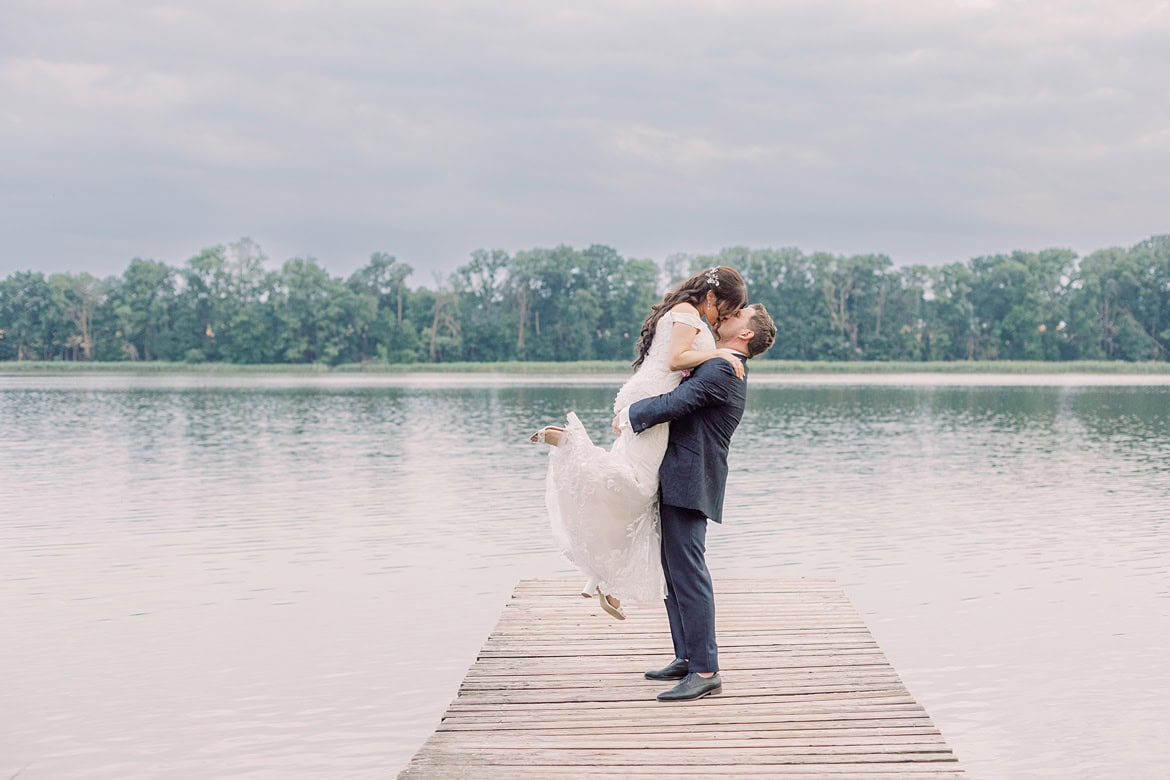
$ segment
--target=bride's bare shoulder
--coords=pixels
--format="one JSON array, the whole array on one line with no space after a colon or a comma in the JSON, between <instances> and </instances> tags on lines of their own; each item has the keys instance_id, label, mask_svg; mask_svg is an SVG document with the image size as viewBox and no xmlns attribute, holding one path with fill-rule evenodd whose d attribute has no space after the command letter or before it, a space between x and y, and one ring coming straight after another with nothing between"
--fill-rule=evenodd
<instances>
[{"instance_id":1,"label":"bride's bare shoulder","mask_svg":"<svg viewBox=\"0 0 1170 780\"><path fill-rule=\"evenodd\" d=\"M682 313L699 316L699 311L693 304L684 301L676 304L670 309L670 313Z\"/></svg>"}]
</instances>

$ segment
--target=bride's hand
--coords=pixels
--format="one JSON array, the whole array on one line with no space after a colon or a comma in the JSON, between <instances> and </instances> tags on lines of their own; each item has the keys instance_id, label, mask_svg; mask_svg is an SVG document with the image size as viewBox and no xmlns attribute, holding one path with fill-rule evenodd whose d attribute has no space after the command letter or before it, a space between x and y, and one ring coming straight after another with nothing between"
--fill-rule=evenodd
<instances>
[{"instance_id":1,"label":"bride's hand","mask_svg":"<svg viewBox=\"0 0 1170 780\"><path fill-rule=\"evenodd\" d=\"M717 350L719 357L730 363L738 378L742 380L745 376L745 368L742 360L735 351L727 348L722 348Z\"/></svg>"}]
</instances>

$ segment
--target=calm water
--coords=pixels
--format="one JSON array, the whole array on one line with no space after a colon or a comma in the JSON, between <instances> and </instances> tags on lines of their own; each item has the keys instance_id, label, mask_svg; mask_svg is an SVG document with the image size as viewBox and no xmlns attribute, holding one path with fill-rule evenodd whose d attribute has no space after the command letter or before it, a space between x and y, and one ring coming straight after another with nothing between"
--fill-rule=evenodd
<instances>
[{"instance_id":1,"label":"calm water","mask_svg":"<svg viewBox=\"0 0 1170 780\"><path fill-rule=\"evenodd\" d=\"M519 578L569 575L550 544L542 508L545 453L523 441L529 430L573 408L599 437L607 427L615 381L463 378L0 377L0 777L393 777L429 735ZM927 708L973 777L1165 778L1170 747L1170 389L1165 378L754 378L747 413L734 443L726 523L709 534L709 560L716 576L824 576L839 579L912 692Z\"/></svg>"}]
</instances>

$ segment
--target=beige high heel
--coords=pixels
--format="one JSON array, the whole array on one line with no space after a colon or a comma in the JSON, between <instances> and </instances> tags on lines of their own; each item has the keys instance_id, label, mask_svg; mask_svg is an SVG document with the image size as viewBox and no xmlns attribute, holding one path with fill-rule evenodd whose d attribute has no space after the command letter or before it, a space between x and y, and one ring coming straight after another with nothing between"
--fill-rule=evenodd
<instances>
[{"instance_id":1,"label":"beige high heel","mask_svg":"<svg viewBox=\"0 0 1170 780\"><path fill-rule=\"evenodd\" d=\"M563 428L556 426L546 426L533 433L529 438L530 443L539 444L549 444L556 447L555 443L548 441L546 434L550 431L564 432Z\"/></svg>"},{"instance_id":2,"label":"beige high heel","mask_svg":"<svg viewBox=\"0 0 1170 780\"><path fill-rule=\"evenodd\" d=\"M626 616L621 607L614 607L608 600L605 594L597 587L597 593L603 610L618 620L625 620Z\"/></svg>"}]
</instances>

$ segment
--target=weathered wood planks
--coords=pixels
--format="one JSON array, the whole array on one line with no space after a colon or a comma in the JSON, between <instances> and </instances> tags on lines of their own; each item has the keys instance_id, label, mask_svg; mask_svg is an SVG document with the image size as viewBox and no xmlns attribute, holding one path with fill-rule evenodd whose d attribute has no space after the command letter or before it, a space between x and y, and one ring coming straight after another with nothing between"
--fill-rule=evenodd
<instances>
[{"instance_id":1,"label":"weathered wood planks","mask_svg":"<svg viewBox=\"0 0 1170 780\"><path fill-rule=\"evenodd\" d=\"M682 777L861 778L930 780L965 777L954 756L922 707L914 701L839 587L829 580L717 580L717 626L724 693L689 703L663 704L653 696L672 684L644 680L643 671L667 664L673 656L663 607L627 605L628 620L619 623L603 613L596 600L583 601L570 581L521 581L436 730L399 776L400 780L427 778L649 778Z\"/></svg>"}]
</instances>

